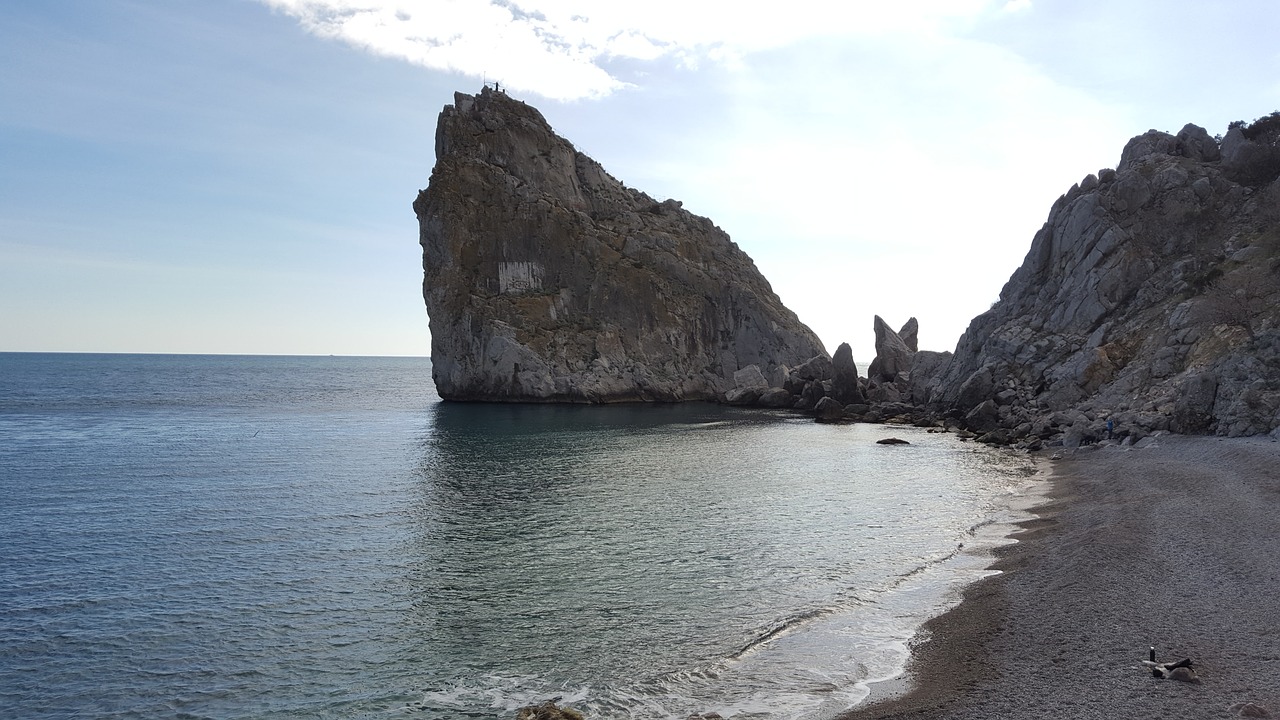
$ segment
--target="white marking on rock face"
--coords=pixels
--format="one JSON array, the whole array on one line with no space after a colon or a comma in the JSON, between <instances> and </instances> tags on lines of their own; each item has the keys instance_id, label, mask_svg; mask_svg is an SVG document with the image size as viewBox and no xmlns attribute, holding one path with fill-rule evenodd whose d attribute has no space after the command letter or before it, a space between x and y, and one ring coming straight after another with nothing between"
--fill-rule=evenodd
<instances>
[{"instance_id":1,"label":"white marking on rock face","mask_svg":"<svg viewBox=\"0 0 1280 720\"><path fill-rule=\"evenodd\" d=\"M529 262L499 262L498 269L499 291L504 294L515 294L532 291L541 290L543 269L539 263Z\"/></svg>"}]
</instances>

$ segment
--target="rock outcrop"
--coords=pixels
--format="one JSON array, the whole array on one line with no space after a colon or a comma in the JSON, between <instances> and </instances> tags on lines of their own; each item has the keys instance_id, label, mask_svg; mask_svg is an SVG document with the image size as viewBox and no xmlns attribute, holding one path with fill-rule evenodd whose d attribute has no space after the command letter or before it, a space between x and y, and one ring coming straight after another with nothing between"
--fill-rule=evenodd
<instances>
[{"instance_id":1,"label":"rock outcrop","mask_svg":"<svg viewBox=\"0 0 1280 720\"><path fill-rule=\"evenodd\" d=\"M1153 131L1130 140L1116 169L1088 176L1055 203L1020 268L1012 275L992 309L974 319L932 388L923 393L934 406L980 430L1000 429L1009 439L1062 437L1069 443L1099 438L1109 417L1120 434L1140 435L1157 430L1237 436L1267 433L1280 425L1280 180L1280 117L1278 113L1246 126L1234 123L1220 144L1200 127L1189 125L1176 135Z\"/></svg>"},{"instance_id":2,"label":"rock outcrop","mask_svg":"<svg viewBox=\"0 0 1280 720\"><path fill-rule=\"evenodd\" d=\"M554 133L537 109L488 88L475 96L460 94L440 114L436 137L436 164L428 187L414 202L423 250L424 290L432 339L433 376L440 396L452 400L598 402L718 399L735 387L734 373L753 364L772 387L782 386L790 368L827 354L815 334L782 304L750 258L708 219L691 214L675 200L658 201L615 180L601 166Z\"/></svg>"},{"instance_id":3,"label":"rock outcrop","mask_svg":"<svg viewBox=\"0 0 1280 720\"><path fill-rule=\"evenodd\" d=\"M893 383L901 380L904 373L909 373L911 364L911 355L916 351L914 346L919 325L913 316L900 332L895 332L880 316L876 315L873 322L876 356L868 369L868 380L883 383ZM911 339L911 345L903 338L904 333Z\"/></svg>"},{"instance_id":4,"label":"rock outcrop","mask_svg":"<svg viewBox=\"0 0 1280 720\"><path fill-rule=\"evenodd\" d=\"M852 356L851 346L847 343L841 343L832 358L832 370L831 397L843 404L860 403L865 401L865 396L860 386L857 368Z\"/></svg>"}]
</instances>

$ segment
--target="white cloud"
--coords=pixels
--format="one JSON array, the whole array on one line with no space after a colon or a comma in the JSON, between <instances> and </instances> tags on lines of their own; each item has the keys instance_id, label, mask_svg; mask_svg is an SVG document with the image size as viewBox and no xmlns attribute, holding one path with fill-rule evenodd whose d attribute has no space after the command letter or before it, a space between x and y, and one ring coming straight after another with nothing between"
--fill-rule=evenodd
<instances>
[{"instance_id":1,"label":"white cloud","mask_svg":"<svg viewBox=\"0 0 1280 720\"><path fill-rule=\"evenodd\" d=\"M1009 0L1004 6L1003 10L1010 13L1026 11L1032 7L1032 0Z\"/></svg>"},{"instance_id":2,"label":"white cloud","mask_svg":"<svg viewBox=\"0 0 1280 720\"><path fill-rule=\"evenodd\" d=\"M514 89L561 100L604 96L626 85L601 65L611 59L652 61L668 55L693 68L703 61L734 63L745 53L787 46L811 38L863 36L886 33L930 33L947 22L971 18L988 11L995 0L919 0L909 3L833 0L798 0L782 6L760 6L750 11L734 0L651 0L645 3L603 3L596 0L370 0L259 0L297 19L311 33L434 69L494 78Z\"/></svg>"},{"instance_id":3,"label":"white cloud","mask_svg":"<svg viewBox=\"0 0 1280 720\"><path fill-rule=\"evenodd\" d=\"M850 341L860 361L872 357L871 315L879 313L896 328L910 316L919 317L927 349L950 351L971 318L986 310L1021 259L1055 198L1089 173L1114 164L1129 134L1115 113L1081 90L1063 87L1012 53L975 40L938 38L911 42L896 36L850 44L835 40L751 56L732 89L731 121L698 137L700 145L663 160L664 189L694 212L712 217L752 256L783 299L833 350L840 341ZM631 179L633 171L608 165L622 177Z\"/></svg>"}]
</instances>

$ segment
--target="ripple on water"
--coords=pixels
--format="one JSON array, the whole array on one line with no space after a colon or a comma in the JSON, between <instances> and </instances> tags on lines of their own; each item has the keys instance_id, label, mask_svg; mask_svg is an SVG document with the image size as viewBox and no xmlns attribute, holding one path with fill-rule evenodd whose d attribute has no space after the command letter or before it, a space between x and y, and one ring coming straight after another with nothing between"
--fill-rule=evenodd
<instances>
[{"instance_id":1,"label":"ripple on water","mask_svg":"<svg viewBox=\"0 0 1280 720\"><path fill-rule=\"evenodd\" d=\"M832 426L713 406L578 408L439 404L428 389L429 363L417 359L78 357L1 357L0 389L0 486L0 546L0 715L36 718L87 714L104 717L508 717L517 707L557 695L598 718L685 717L694 711L767 718L828 717L866 695L866 682L898 671L915 625L955 599L958 587L982 573L985 523L1001 519L1009 491L1025 482L1020 461L906 428L893 429L914 444L885 451L877 425Z\"/></svg>"}]
</instances>

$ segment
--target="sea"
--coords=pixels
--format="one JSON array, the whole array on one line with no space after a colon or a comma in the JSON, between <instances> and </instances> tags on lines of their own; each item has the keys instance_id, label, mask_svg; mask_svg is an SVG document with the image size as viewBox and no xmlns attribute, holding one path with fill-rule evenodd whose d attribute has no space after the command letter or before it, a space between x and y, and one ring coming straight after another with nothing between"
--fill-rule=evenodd
<instances>
[{"instance_id":1,"label":"sea","mask_svg":"<svg viewBox=\"0 0 1280 720\"><path fill-rule=\"evenodd\" d=\"M899 676L922 622L956 604L964 587L982 577L1038 480L1027 457L906 426L816 423L800 414L704 404L581 406L442 402L434 391L429 358L406 358L0 353L0 718L513 718L518 708L553 698L594 720L679 718L715 713L724 718L824 720L864 700L875 682ZM891 435L909 445L876 444Z\"/></svg>"}]
</instances>

